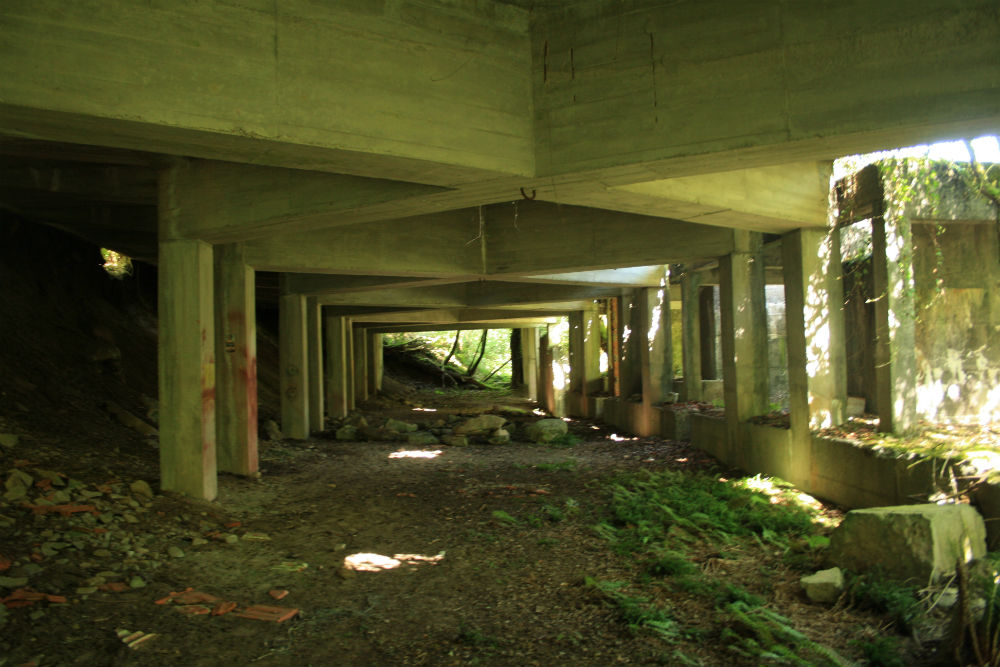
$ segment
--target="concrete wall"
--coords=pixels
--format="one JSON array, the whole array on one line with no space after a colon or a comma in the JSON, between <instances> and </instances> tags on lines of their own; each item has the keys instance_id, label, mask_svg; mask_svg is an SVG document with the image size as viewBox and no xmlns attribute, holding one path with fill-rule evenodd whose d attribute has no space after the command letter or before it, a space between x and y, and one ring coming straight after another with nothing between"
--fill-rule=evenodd
<instances>
[{"instance_id":1,"label":"concrete wall","mask_svg":"<svg viewBox=\"0 0 1000 667\"><path fill-rule=\"evenodd\" d=\"M993 222L946 222L940 226L930 223L913 225L914 269L916 287L917 413L927 419L966 417L984 422L1000 420L1000 244L997 227Z\"/></svg>"}]
</instances>

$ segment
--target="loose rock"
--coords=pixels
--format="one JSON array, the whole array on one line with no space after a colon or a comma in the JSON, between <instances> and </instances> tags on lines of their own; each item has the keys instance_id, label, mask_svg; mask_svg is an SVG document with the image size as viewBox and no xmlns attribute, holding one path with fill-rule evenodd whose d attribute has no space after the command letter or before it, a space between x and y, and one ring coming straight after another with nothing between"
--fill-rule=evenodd
<instances>
[{"instance_id":1,"label":"loose rock","mask_svg":"<svg viewBox=\"0 0 1000 667\"><path fill-rule=\"evenodd\" d=\"M825 603L831 603L836 601L844 590L844 578L841 570L837 566L829 569L821 570L812 575L801 577L800 582L808 598L814 602Z\"/></svg>"},{"instance_id":2,"label":"loose rock","mask_svg":"<svg viewBox=\"0 0 1000 667\"><path fill-rule=\"evenodd\" d=\"M470 419L455 427L454 432L458 435L485 435L503 427L506 422L506 418L495 415L488 415L484 414Z\"/></svg>"},{"instance_id":3,"label":"loose rock","mask_svg":"<svg viewBox=\"0 0 1000 667\"><path fill-rule=\"evenodd\" d=\"M923 504L915 505L860 509L848 512L840 526L832 532L829 553L830 562L849 570L858 572L880 567L888 577L901 580L914 579L922 583L937 580L954 572L956 554L965 554L971 558L982 557L986 551L984 520L972 506L964 504L939 505Z\"/></svg>"},{"instance_id":4,"label":"loose rock","mask_svg":"<svg viewBox=\"0 0 1000 667\"><path fill-rule=\"evenodd\" d=\"M547 443L557 439L568 432L568 428L566 423L560 419L542 419L531 424L527 427L526 432L527 437L532 441L538 443Z\"/></svg>"}]
</instances>

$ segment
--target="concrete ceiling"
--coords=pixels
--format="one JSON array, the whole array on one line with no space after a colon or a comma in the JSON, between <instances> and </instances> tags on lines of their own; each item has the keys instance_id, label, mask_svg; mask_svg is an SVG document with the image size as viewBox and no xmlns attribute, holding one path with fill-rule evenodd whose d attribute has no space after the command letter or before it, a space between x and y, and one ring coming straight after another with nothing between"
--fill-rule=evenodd
<instances>
[{"instance_id":1,"label":"concrete ceiling","mask_svg":"<svg viewBox=\"0 0 1000 667\"><path fill-rule=\"evenodd\" d=\"M572 305L638 286L656 286L664 264L709 261L730 251L733 229L779 234L796 228L825 226L831 160L837 156L1000 128L1000 23L986 2L939 9L900 1L812 10L782 3L640 3L509 0L494 3L404 2L381 8L279 1L273 17L238 6L137 9L124 0L108 0L92 10L43 0L2 8L8 49L0 53L0 207L154 263L160 236L243 244L255 269L290 275L283 287L316 296L333 307L375 313L389 307L427 310L464 322L463 310L552 302Z\"/></svg>"}]
</instances>

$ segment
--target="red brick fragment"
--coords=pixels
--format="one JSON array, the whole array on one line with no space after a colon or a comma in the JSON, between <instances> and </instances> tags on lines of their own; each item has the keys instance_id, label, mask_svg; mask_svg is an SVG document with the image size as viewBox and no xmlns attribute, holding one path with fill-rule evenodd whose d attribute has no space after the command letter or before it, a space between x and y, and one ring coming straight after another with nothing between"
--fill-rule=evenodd
<instances>
[{"instance_id":1,"label":"red brick fragment","mask_svg":"<svg viewBox=\"0 0 1000 667\"><path fill-rule=\"evenodd\" d=\"M8 570L12 565L12 561L1 554L0 555L0 572Z\"/></svg>"},{"instance_id":2,"label":"red brick fragment","mask_svg":"<svg viewBox=\"0 0 1000 667\"><path fill-rule=\"evenodd\" d=\"M237 603L230 601L221 601L213 607L211 614L214 616L220 616L231 612L237 608Z\"/></svg>"},{"instance_id":3,"label":"red brick fragment","mask_svg":"<svg viewBox=\"0 0 1000 667\"><path fill-rule=\"evenodd\" d=\"M239 527L243 524L242 523L241 521L235 521L224 524L225 528L234 528Z\"/></svg>"},{"instance_id":4,"label":"red brick fragment","mask_svg":"<svg viewBox=\"0 0 1000 667\"><path fill-rule=\"evenodd\" d=\"M299 609L295 608L288 608L263 605L253 605L240 612L233 614L239 617L272 622L281 623L294 617L299 613Z\"/></svg>"},{"instance_id":5,"label":"red brick fragment","mask_svg":"<svg viewBox=\"0 0 1000 667\"><path fill-rule=\"evenodd\" d=\"M193 604L188 605L182 605L175 608L178 612L191 615L205 615L210 614L212 610L208 606Z\"/></svg>"},{"instance_id":6,"label":"red brick fragment","mask_svg":"<svg viewBox=\"0 0 1000 667\"><path fill-rule=\"evenodd\" d=\"M109 583L100 584L98 587L99 590L109 592L122 592L130 589L130 587L127 583L121 582L107 582Z\"/></svg>"},{"instance_id":7,"label":"red brick fragment","mask_svg":"<svg viewBox=\"0 0 1000 667\"><path fill-rule=\"evenodd\" d=\"M273 589L269 591L269 595L276 600L280 600L286 597L289 593L289 591L284 589Z\"/></svg>"}]
</instances>

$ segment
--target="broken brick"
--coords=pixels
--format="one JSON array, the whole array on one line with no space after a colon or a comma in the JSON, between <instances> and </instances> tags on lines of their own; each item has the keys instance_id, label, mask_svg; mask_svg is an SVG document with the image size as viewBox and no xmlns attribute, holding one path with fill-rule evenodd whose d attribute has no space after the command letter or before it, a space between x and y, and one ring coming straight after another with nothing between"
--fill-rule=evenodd
<instances>
[{"instance_id":1,"label":"broken brick","mask_svg":"<svg viewBox=\"0 0 1000 667\"><path fill-rule=\"evenodd\" d=\"M253 605L240 612L233 614L239 617L272 622L281 623L294 617L299 613L299 609L295 608L288 608L263 605Z\"/></svg>"},{"instance_id":2,"label":"broken brick","mask_svg":"<svg viewBox=\"0 0 1000 667\"><path fill-rule=\"evenodd\" d=\"M98 585L98 589L102 591L111 592L122 592L130 589L130 587L127 583L121 582L111 582Z\"/></svg>"},{"instance_id":3,"label":"broken brick","mask_svg":"<svg viewBox=\"0 0 1000 667\"><path fill-rule=\"evenodd\" d=\"M237 607L237 603L230 601L221 601L212 609L211 614L214 616L224 615L236 609Z\"/></svg>"},{"instance_id":4,"label":"broken brick","mask_svg":"<svg viewBox=\"0 0 1000 667\"><path fill-rule=\"evenodd\" d=\"M269 591L269 595L276 600L281 600L289 594L289 590L279 589L273 589Z\"/></svg>"},{"instance_id":5,"label":"broken brick","mask_svg":"<svg viewBox=\"0 0 1000 667\"><path fill-rule=\"evenodd\" d=\"M175 607L178 612L191 615L205 615L210 614L212 610L207 606L195 604L188 605L183 605Z\"/></svg>"}]
</instances>

